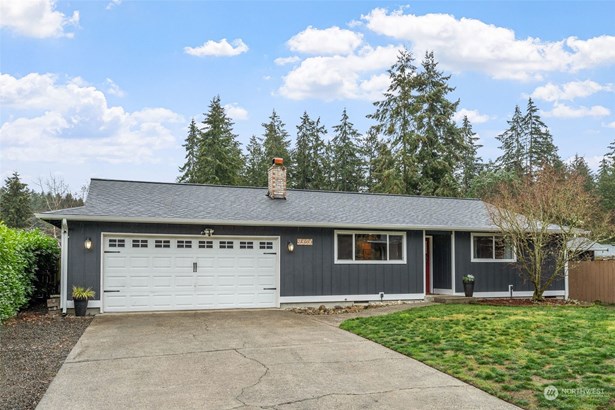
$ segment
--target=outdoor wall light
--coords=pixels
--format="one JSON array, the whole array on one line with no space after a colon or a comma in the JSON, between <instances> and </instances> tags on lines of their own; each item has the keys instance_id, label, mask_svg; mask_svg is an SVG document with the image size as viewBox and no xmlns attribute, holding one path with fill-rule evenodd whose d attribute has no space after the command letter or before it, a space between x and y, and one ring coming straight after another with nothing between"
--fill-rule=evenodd
<instances>
[{"instance_id":1,"label":"outdoor wall light","mask_svg":"<svg viewBox=\"0 0 615 410\"><path fill-rule=\"evenodd\" d=\"M287 245L287 249L289 253L293 253L294 251L294 244L290 241L288 241Z\"/></svg>"},{"instance_id":2,"label":"outdoor wall light","mask_svg":"<svg viewBox=\"0 0 615 410\"><path fill-rule=\"evenodd\" d=\"M85 249L89 251L90 250L93 248L93 243L91 239L91 238L88 237L84 242L84 245Z\"/></svg>"}]
</instances>

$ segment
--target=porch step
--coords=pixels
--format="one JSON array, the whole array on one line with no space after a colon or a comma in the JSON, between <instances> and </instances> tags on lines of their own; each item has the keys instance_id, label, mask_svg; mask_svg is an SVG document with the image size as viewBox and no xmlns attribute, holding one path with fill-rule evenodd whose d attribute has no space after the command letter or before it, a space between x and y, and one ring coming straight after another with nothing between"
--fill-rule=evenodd
<instances>
[{"instance_id":1,"label":"porch step","mask_svg":"<svg viewBox=\"0 0 615 410\"><path fill-rule=\"evenodd\" d=\"M426 297L426 299L432 299L430 300L436 303L451 304L468 304L473 302L477 298L471 297L460 296L448 295L431 295Z\"/></svg>"}]
</instances>

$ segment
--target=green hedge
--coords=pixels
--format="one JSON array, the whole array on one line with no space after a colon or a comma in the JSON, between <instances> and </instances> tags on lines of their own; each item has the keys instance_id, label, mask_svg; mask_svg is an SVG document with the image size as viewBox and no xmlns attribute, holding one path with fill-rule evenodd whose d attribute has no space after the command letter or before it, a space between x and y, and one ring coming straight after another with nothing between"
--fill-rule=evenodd
<instances>
[{"instance_id":1,"label":"green hedge","mask_svg":"<svg viewBox=\"0 0 615 410\"><path fill-rule=\"evenodd\" d=\"M0 322L15 315L17 311L28 303L35 289L35 285L40 282L40 278L56 272L60 250L56 240L37 230L26 231L8 228L0 221Z\"/></svg>"}]
</instances>

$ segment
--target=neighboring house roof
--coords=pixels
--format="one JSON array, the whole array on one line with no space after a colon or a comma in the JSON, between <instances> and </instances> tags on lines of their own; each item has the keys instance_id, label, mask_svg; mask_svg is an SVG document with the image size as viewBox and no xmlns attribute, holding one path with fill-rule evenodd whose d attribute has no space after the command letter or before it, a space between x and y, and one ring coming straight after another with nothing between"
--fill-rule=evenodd
<instances>
[{"instance_id":1,"label":"neighboring house roof","mask_svg":"<svg viewBox=\"0 0 615 410\"><path fill-rule=\"evenodd\" d=\"M186 223L267 226L300 226L350 228L410 228L497 231L496 227L491 223L486 204L480 200L450 198L301 190L288 190L287 200L273 200L266 196L267 188L260 188L169 183L160 183L99 179L92 179L87 200L85 206L41 213L35 216L48 221L65 219L69 220L159 223Z\"/></svg>"},{"instance_id":2,"label":"neighboring house roof","mask_svg":"<svg viewBox=\"0 0 615 410\"><path fill-rule=\"evenodd\" d=\"M578 251L594 251L596 254L596 256L615 256L615 245L603 244L593 241L587 238L575 238L568 242L568 249L574 249Z\"/></svg>"}]
</instances>

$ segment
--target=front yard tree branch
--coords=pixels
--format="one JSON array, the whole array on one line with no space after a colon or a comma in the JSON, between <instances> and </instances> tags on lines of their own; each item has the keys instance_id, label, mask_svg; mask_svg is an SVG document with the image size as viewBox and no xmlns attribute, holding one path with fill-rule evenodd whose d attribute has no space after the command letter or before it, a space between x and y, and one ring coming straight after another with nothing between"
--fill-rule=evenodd
<instances>
[{"instance_id":1,"label":"front yard tree branch","mask_svg":"<svg viewBox=\"0 0 615 410\"><path fill-rule=\"evenodd\" d=\"M534 286L533 300L543 300L544 291L557 279L565 276L567 264L576 262L587 249L606 232L606 217L599 207L597 198L591 193L584 189L583 176L577 173L565 174L553 168L547 167L532 176L527 176L512 183L500 184L487 200L492 221L499 228L505 239L515 247L517 255L517 265L521 276Z\"/></svg>"}]
</instances>

